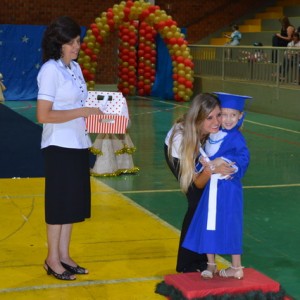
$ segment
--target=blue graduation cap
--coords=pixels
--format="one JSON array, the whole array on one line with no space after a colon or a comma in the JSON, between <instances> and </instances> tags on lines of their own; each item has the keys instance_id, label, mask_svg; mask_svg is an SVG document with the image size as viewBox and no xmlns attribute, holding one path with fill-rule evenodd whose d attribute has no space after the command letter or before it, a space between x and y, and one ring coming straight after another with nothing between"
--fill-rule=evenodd
<instances>
[{"instance_id":1,"label":"blue graduation cap","mask_svg":"<svg viewBox=\"0 0 300 300\"><path fill-rule=\"evenodd\" d=\"M214 92L218 97L221 103L221 107L224 108L229 108L238 110L243 112L245 104L245 100L250 99L252 99L252 97L244 95L239 95L226 93L220 92Z\"/></svg>"}]
</instances>

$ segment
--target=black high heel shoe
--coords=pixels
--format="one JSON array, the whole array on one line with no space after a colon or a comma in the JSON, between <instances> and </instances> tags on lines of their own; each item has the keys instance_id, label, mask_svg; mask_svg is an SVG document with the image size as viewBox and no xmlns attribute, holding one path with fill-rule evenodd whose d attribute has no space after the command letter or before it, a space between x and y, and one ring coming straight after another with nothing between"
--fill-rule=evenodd
<instances>
[{"instance_id":1,"label":"black high heel shoe","mask_svg":"<svg viewBox=\"0 0 300 300\"><path fill-rule=\"evenodd\" d=\"M88 270L82 267L81 267L78 265L75 267L69 265L63 262L61 262L62 266L68 271L73 274L88 274Z\"/></svg>"},{"instance_id":2,"label":"black high heel shoe","mask_svg":"<svg viewBox=\"0 0 300 300\"><path fill-rule=\"evenodd\" d=\"M67 270L65 271L61 274L59 274L53 271L47 263L45 260L45 265L44 267L48 275L53 275L56 279L63 280L75 280L76 278L77 277L73 278L74 274Z\"/></svg>"}]
</instances>

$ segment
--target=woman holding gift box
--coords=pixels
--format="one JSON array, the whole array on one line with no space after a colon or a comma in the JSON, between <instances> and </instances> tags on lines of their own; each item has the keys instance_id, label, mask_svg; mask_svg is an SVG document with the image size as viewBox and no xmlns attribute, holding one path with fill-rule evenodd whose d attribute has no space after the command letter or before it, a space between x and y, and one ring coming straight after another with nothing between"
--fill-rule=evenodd
<instances>
[{"instance_id":1,"label":"woman holding gift box","mask_svg":"<svg viewBox=\"0 0 300 300\"><path fill-rule=\"evenodd\" d=\"M69 255L69 248L73 223L81 222L90 217L91 205L89 162L89 149L91 142L85 126L85 118L93 114L99 114L103 113L97 108L84 106L87 95L87 88L79 65L74 61L77 57L80 49L80 37L81 31L80 26L69 17L59 17L45 31L42 43L44 63L37 77L38 84L37 119L43 126L41 147L44 155L45 163L45 219L47 226L48 253L44 265L47 274L61 280L76 280L75 274L87 274L88 270L78 265Z\"/></svg>"}]
</instances>

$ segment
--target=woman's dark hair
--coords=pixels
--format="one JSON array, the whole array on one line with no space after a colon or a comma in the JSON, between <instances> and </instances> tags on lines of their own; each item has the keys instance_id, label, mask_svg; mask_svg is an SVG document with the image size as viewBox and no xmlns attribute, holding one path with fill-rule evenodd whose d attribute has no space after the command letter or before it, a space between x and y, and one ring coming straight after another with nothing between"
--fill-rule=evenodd
<instances>
[{"instance_id":1,"label":"woman's dark hair","mask_svg":"<svg viewBox=\"0 0 300 300\"><path fill-rule=\"evenodd\" d=\"M281 22L282 28L287 29L290 25L291 27L291 24L288 17L286 16L282 16L279 20L280 24Z\"/></svg>"},{"instance_id":2,"label":"woman's dark hair","mask_svg":"<svg viewBox=\"0 0 300 300\"><path fill-rule=\"evenodd\" d=\"M234 30L239 30L239 26L237 24L233 24L232 27Z\"/></svg>"},{"instance_id":3,"label":"woman's dark hair","mask_svg":"<svg viewBox=\"0 0 300 300\"><path fill-rule=\"evenodd\" d=\"M67 16L61 16L51 23L47 28L44 33L42 42L43 58L43 62L49 61L47 60L52 59L58 60L61 56L62 45L69 42L76 37L81 35L81 28L74 20Z\"/></svg>"}]
</instances>

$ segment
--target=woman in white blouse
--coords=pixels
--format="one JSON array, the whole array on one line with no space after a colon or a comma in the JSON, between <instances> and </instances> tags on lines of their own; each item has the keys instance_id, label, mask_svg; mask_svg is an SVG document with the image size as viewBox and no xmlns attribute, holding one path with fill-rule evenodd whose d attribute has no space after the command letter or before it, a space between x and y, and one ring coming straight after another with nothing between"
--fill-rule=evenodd
<instances>
[{"instance_id":1,"label":"woman in white blouse","mask_svg":"<svg viewBox=\"0 0 300 300\"><path fill-rule=\"evenodd\" d=\"M73 280L77 277L73 274L87 274L88 270L78 265L69 255L69 248L73 223L81 222L90 217L91 205L89 163L89 149L91 142L85 126L85 118L93 114L102 114L98 108L84 107L87 96L87 88L79 65L76 61L80 48L80 38L81 30L79 25L68 17L60 17L48 26L44 34L42 45L44 63L37 77L38 84L37 117L38 121L43 124L43 129L41 146L45 160L45 219L47 227L48 252L44 267L48 275L52 275L56 278L62 280Z\"/></svg>"}]
</instances>

